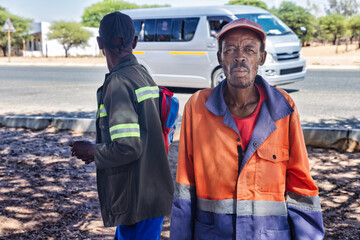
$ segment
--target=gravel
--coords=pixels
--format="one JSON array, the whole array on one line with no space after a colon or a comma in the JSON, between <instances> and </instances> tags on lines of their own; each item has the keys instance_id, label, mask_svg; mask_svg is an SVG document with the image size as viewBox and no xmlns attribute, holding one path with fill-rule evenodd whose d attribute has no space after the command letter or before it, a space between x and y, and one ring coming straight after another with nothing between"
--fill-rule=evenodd
<instances>
[{"instance_id":1,"label":"gravel","mask_svg":"<svg viewBox=\"0 0 360 240\"><path fill-rule=\"evenodd\" d=\"M97 196L95 168L94 164L85 165L80 161L70 156L70 149L68 145L71 141L82 140L88 140L93 141L96 136L92 133L84 133L68 131L59 131L53 127L38 131L26 129L0 128L0 179L1 183L0 194L0 239L113 239L115 228L104 228L102 224ZM360 180L359 175L360 153L342 153L327 149L308 148L312 175L319 187L326 231L326 239L360 239L360 204L359 200ZM176 142L170 147L169 160L173 176L175 179L178 143ZM167 216L163 228L162 239L168 239L170 222Z\"/></svg>"}]
</instances>

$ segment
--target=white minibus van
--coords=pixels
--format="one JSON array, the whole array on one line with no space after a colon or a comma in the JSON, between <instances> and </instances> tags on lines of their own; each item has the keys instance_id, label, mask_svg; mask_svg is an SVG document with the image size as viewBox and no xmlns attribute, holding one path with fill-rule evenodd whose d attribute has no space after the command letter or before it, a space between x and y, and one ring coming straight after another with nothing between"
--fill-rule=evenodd
<instances>
[{"instance_id":1,"label":"white minibus van","mask_svg":"<svg viewBox=\"0 0 360 240\"><path fill-rule=\"evenodd\" d=\"M174 87L206 88L215 86L225 78L222 70L217 60L217 53L218 49L216 35L225 24L237 18L247 18L261 25L267 34L266 44L267 58L264 66L259 68L258 73L273 85L278 85L290 83L304 79L306 71L305 60L300 57L301 44L296 34L278 18L262 8L238 5L223 5L225 6L199 7L178 7L137 9L120 11L128 15L134 20L135 31L139 38L138 44L134 52L139 62L151 75L158 85Z\"/></svg>"}]
</instances>

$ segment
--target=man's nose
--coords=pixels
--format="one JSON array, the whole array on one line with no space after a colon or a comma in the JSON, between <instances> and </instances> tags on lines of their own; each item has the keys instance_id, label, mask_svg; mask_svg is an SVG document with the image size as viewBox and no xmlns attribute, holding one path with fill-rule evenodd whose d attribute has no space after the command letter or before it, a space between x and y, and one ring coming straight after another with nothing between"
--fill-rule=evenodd
<instances>
[{"instance_id":1,"label":"man's nose","mask_svg":"<svg viewBox=\"0 0 360 240\"><path fill-rule=\"evenodd\" d=\"M246 57L244 50L243 50L239 48L240 49L236 49L236 51L234 53L234 58L235 62L240 62L245 61Z\"/></svg>"}]
</instances>

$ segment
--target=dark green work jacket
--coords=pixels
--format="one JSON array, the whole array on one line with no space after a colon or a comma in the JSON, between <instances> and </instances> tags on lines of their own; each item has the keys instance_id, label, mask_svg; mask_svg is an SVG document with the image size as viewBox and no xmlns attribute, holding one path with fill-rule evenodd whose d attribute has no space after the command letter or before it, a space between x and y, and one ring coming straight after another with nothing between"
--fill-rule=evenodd
<instances>
[{"instance_id":1,"label":"dark green work jacket","mask_svg":"<svg viewBox=\"0 0 360 240\"><path fill-rule=\"evenodd\" d=\"M138 63L135 56L131 54L121 59L106 77L103 86L99 88L97 93L98 103L98 108L96 126L96 141L95 160L97 168L97 184L103 222L106 227L122 225L130 225L143 220L168 215L171 210L173 195L173 184L163 138L159 112L159 91L157 86L149 75Z\"/></svg>"}]
</instances>

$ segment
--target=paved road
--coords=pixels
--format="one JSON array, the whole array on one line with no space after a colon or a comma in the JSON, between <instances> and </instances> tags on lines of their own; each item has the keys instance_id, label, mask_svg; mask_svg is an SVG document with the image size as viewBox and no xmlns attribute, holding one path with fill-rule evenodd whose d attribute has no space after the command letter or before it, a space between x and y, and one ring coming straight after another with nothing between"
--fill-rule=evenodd
<instances>
[{"instance_id":1,"label":"paved road","mask_svg":"<svg viewBox=\"0 0 360 240\"><path fill-rule=\"evenodd\" d=\"M354 70L345 71L327 70L329 71L319 70L309 70L304 81L282 86L282 88L288 91L297 104L303 125L311 125L316 122L318 126L324 126L328 125L332 126L349 127L360 129L360 71L352 71Z\"/></svg>"},{"instance_id":2,"label":"paved road","mask_svg":"<svg viewBox=\"0 0 360 240\"><path fill-rule=\"evenodd\" d=\"M32 115L47 114L63 116L64 115L70 116L71 115L86 117L93 117L96 106L96 90L102 83L107 69L102 67L17 67L0 67L0 114L21 114Z\"/></svg>"},{"instance_id":3,"label":"paved road","mask_svg":"<svg viewBox=\"0 0 360 240\"><path fill-rule=\"evenodd\" d=\"M0 71L0 114L52 115L61 116L93 117L96 106L96 100L95 96L96 90L102 83L107 69L103 67L17 67L1 66ZM287 85L279 86L288 91L295 101L298 107L303 125L330 126L360 128L360 71L309 70L305 81ZM194 91L193 89L173 89L181 103L181 114L184 103Z\"/></svg>"}]
</instances>

